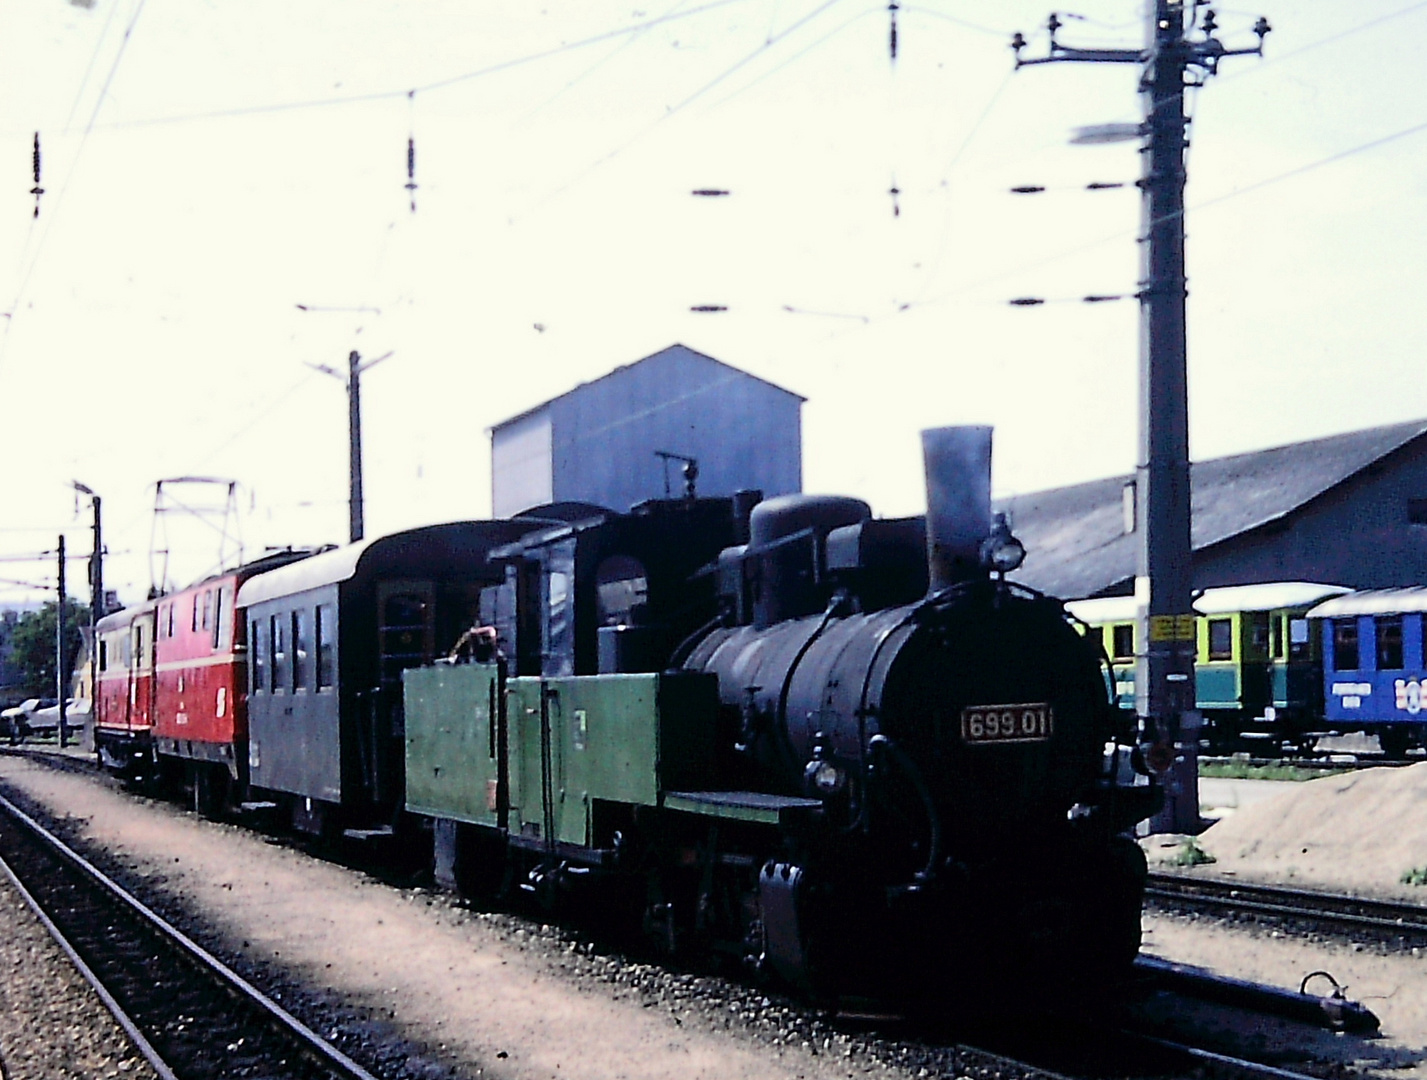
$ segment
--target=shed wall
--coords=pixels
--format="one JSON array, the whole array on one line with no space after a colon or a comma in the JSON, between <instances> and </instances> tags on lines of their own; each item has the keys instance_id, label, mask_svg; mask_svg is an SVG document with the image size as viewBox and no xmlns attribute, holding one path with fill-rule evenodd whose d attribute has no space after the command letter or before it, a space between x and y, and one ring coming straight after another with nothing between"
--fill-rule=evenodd
<instances>
[{"instance_id":1,"label":"shed wall","mask_svg":"<svg viewBox=\"0 0 1427 1080\"><path fill-rule=\"evenodd\" d=\"M550 501L588 502L621 511L638 502L684 491L681 462L661 460L658 450L696 459L699 467L697 490L701 496L728 496L741 489L759 489L768 497L801 491L801 397L683 346L676 345L573 390L492 430L492 513L499 518Z\"/></svg>"},{"instance_id":2,"label":"shed wall","mask_svg":"<svg viewBox=\"0 0 1427 1080\"><path fill-rule=\"evenodd\" d=\"M552 474L552 439L551 416L548 409L542 409L511 422L492 432L492 516L498 518L510 517L526 509L554 501Z\"/></svg>"},{"instance_id":3,"label":"shed wall","mask_svg":"<svg viewBox=\"0 0 1427 1080\"><path fill-rule=\"evenodd\" d=\"M1413 524L1409 517L1409 500L1427 499L1427 447L1419 440L1369 466L1363 473L1330 490L1289 517L1196 553L1195 586L1204 587L1278 580L1298 580L1328 582L1358 588L1377 588L1427 583L1427 524Z\"/></svg>"}]
</instances>

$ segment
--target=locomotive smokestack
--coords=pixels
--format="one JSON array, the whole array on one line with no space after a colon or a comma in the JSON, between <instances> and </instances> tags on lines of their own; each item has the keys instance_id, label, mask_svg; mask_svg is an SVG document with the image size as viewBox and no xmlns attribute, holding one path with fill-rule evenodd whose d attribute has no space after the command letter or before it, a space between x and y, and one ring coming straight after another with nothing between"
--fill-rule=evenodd
<instances>
[{"instance_id":1,"label":"locomotive smokestack","mask_svg":"<svg viewBox=\"0 0 1427 1080\"><path fill-rule=\"evenodd\" d=\"M991 530L991 462L992 428L988 426L958 426L922 430L922 438L926 478L927 500L926 523L930 589L933 593L980 572L980 548Z\"/></svg>"}]
</instances>

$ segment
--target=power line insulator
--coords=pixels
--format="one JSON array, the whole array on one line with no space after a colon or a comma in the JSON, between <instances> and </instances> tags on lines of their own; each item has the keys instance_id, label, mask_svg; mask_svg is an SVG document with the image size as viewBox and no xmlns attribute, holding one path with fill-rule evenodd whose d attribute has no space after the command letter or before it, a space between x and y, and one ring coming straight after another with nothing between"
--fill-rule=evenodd
<instances>
[{"instance_id":1,"label":"power line insulator","mask_svg":"<svg viewBox=\"0 0 1427 1080\"><path fill-rule=\"evenodd\" d=\"M1041 193L1047 190L1044 186L1036 185L1021 185L1010 188L1010 192L1017 194L1026 194Z\"/></svg>"},{"instance_id":2,"label":"power line insulator","mask_svg":"<svg viewBox=\"0 0 1427 1080\"><path fill-rule=\"evenodd\" d=\"M1012 306L1026 307L1042 305L1046 302L1044 298L1032 297L1019 297L1007 301Z\"/></svg>"}]
</instances>

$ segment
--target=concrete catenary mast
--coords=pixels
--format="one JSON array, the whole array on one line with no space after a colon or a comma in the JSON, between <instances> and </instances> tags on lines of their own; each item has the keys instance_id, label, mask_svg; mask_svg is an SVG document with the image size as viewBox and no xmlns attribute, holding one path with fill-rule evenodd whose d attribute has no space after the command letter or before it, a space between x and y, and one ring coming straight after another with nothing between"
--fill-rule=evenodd
<instances>
[{"instance_id":1,"label":"concrete catenary mast","mask_svg":"<svg viewBox=\"0 0 1427 1080\"><path fill-rule=\"evenodd\" d=\"M1154 741L1150 763L1166 776L1166 806L1152 824L1156 831L1195 832L1199 825L1197 753L1199 727L1194 680L1195 625L1192 607L1192 562L1185 319L1186 297L1184 208L1186 131L1185 87L1202 85L1225 55L1261 54L1269 22L1261 17L1254 28L1259 43L1252 48L1228 49L1214 36L1217 26L1213 9L1207 10L1193 40L1201 0L1152 0L1144 49L1078 49L1061 44L1056 36L1062 24L1054 13L1049 19L1050 45L1046 57L1023 59L1024 38L1017 33L1012 41L1017 67L1054 62L1134 63L1141 67L1140 88L1144 104L1141 190L1143 212L1140 353L1140 459L1137 470L1139 554L1137 591L1145 591L1137 680L1137 706L1145 736Z\"/></svg>"}]
</instances>

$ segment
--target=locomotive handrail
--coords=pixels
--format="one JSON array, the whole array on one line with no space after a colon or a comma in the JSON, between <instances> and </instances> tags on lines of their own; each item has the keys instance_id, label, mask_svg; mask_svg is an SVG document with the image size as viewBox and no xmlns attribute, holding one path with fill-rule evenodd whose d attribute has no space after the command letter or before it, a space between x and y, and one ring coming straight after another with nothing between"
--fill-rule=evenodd
<instances>
[{"instance_id":1,"label":"locomotive handrail","mask_svg":"<svg viewBox=\"0 0 1427 1080\"><path fill-rule=\"evenodd\" d=\"M880 733L869 740L869 749L886 754L893 759L907 776L923 805L928 817L929 830L928 855L924 868L913 875L913 884L905 888L914 890L933 881L936 876L936 869L941 860L941 820L933 799L922 775L914 760L889 737Z\"/></svg>"}]
</instances>

